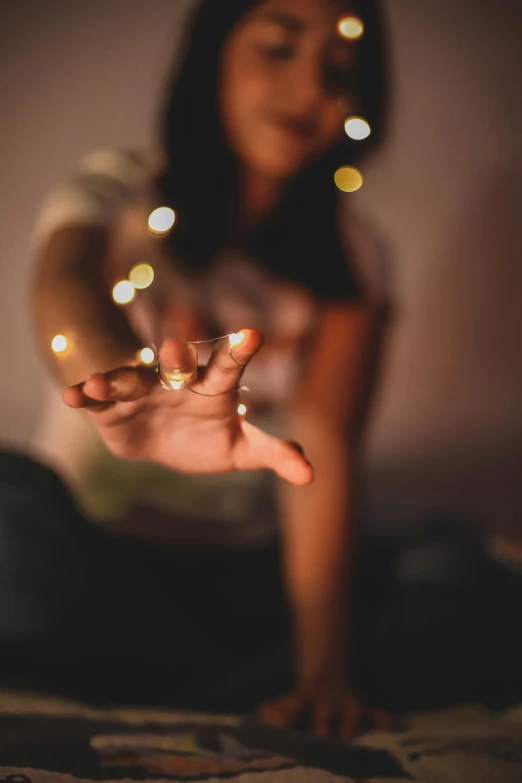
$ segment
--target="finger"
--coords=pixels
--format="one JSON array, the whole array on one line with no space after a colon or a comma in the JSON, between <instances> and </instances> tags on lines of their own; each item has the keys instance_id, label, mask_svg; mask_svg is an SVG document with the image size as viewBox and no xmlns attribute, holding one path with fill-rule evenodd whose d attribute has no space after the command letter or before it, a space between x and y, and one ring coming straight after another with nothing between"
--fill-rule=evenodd
<instances>
[{"instance_id":1,"label":"finger","mask_svg":"<svg viewBox=\"0 0 522 783\"><path fill-rule=\"evenodd\" d=\"M157 380L155 370L149 367L122 367L110 371L104 374L95 374L85 381L83 385L83 393L92 400L103 403L112 402L128 402L136 400L150 393L151 389L157 385Z\"/></svg>"},{"instance_id":2,"label":"finger","mask_svg":"<svg viewBox=\"0 0 522 783\"><path fill-rule=\"evenodd\" d=\"M266 702L260 705L256 712L256 716L260 721L269 725L282 725L284 718L285 711L284 706L285 697Z\"/></svg>"},{"instance_id":3,"label":"finger","mask_svg":"<svg viewBox=\"0 0 522 783\"><path fill-rule=\"evenodd\" d=\"M300 455L304 456L304 449L302 445L298 442L289 440L291 441L287 441L290 446L297 451Z\"/></svg>"},{"instance_id":4,"label":"finger","mask_svg":"<svg viewBox=\"0 0 522 783\"><path fill-rule=\"evenodd\" d=\"M261 333L253 329L245 329L229 337L231 339L224 339L218 343L209 360L203 377L198 385L198 390L206 394L220 394L237 389L246 365L262 346L263 340Z\"/></svg>"},{"instance_id":5,"label":"finger","mask_svg":"<svg viewBox=\"0 0 522 783\"><path fill-rule=\"evenodd\" d=\"M312 727L315 734L322 736L330 736L333 732L334 720L338 711L337 706L331 698L324 698L317 701L314 708Z\"/></svg>"},{"instance_id":6,"label":"finger","mask_svg":"<svg viewBox=\"0 0 522 783\"><path fill-rule=\"evenodd\" d=\"M298 694L290 694L288 696L263 704L258 711L258 717L265 724L281 727L287 727L293 725L298 716L304 709L304 705L302 697Z\"/></svg>"},{"instance_id":7,"label":"finger","mask_svg":"<svg viewBox=\"0 0 522 783\"><path fill-rule=\"evenodd\" d=\"M72 408L80 408L85 407L85 405L87 398L83 391L83 383L66 388L62 395L62 399L65 404Z\"/></svg>"},{"instance_id":8,"label":"finger","mask_svg":"<svg viewBox=\"0 0 522 783\"><path fill-rule=\"evenodd\" d=\"M312 482L314 474L313 468L303 453L291 442L283 440L268 434L243 419L241 425L244 437L237 442L235 456L235 468L245 470L269 469L273 471L282 479L297 486L304 486Z\"/></svg>"},{"instance_id":9,"label":"finger","mask_svg":"<svg viewBox=\"0 0 522 783\"><path fill-rule=\"evenodd\" d=\"M160 364L160 372L163 382L175 389L179 389L185 383L190 385L196 380L198 372L198 362L197 351L195 345L181 341L175 338L170 338L164 341L159 354Z\"/></svg>"},{"instance_id":10,"label":"finger","mask_svg":"<svg viewBox=\"0 0 522 783\"><path fill-rule=\"evenodd\" d=\"M99 402L88 397L83 390L84 383L81 383L67 388L62 395L63 402L69 407L77 409L88 409L94 411L98 411L105 410L113 405L113 402Z\"/></svg>"},{"instance_id":11,"label":"finger","mask_svg":"<svg viewBox=\"0 0 522 783\"><path fill-rule=\"evenodd\" d=\"M344 740L347 741L351 740L356 734L359 726L360 710L358 703L354 700L349 700L344 706L342 710L341 723L339 730L339 737Z\"/></svg>"},{"instance_id":12,"label":"finger","mask_svg":"<svg viewBox=\"0 0 522 783\"><path fill-rule=\"evenodd\" d=\"M392 719L389 713L383 710L373 709L371 712L371 723L374 730L379 731L387 731L391 730L392 726Z\"/></svg>"}]
</instances>

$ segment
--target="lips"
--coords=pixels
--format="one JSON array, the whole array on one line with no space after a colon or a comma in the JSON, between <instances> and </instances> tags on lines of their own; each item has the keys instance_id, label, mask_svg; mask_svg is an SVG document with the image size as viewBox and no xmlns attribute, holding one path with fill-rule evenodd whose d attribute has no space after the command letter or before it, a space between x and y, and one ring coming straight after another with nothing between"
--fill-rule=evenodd
<instances>
[{"instance_id":1,"label":"lips","mask_svg":"<svg viewBox=\"0 0 522 783\"><path fill-rule=\"evenodd\" d=\"M280 116L272 118L272 124L295 138L304 141L309 141L314 137L315 124L312 120L307 118L305 119L286 116Z\"/></svg>"}]
</instances>

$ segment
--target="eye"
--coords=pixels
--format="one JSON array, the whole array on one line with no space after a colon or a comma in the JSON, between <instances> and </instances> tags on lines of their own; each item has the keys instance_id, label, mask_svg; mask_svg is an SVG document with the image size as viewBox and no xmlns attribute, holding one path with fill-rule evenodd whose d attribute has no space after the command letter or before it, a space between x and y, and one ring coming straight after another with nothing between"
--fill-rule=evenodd
<instances>
[{"instance_id":1,"label":"eye","mask_svg":"<svg viewBox=\"0 0 522 783\"><path fill-rule=\"evenodd\" d=\"M262 48L263 53L272 59L279 60L287 60L292 58L294 54L294 47L288 44L278 44L276 45L264 45Z\"/></svg>"}]
</instances>

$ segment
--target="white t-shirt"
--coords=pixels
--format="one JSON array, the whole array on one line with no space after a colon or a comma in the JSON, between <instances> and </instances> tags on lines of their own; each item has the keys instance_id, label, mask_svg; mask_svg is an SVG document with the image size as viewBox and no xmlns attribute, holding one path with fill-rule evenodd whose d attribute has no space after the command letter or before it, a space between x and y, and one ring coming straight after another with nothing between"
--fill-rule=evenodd
<instances>
[{"instance_id":1,"label":"white t-shirt","mask_svg":"<svg viewBox=\"0 0 522 783\"><path fill-rule=\"evenodd\" d=\"M69 225L97 225L110 227L115 236L118 273L125 280L132 266L142 261L154 265L155 281L126 308L129 319L145 344L159 343L173 332L191 340L178 316L188 310L207 314L223 335L247 325L257 327L266 335L278 336L250 365L242 381L251 389L245 400L261 403L268 412L259 425L283 436L277 408L291 397L300 373L299 348L315 327L317 312L317 301L303 286L276 278L253 260L229 254L219 257L196 286L159 251L160 245L147 229L147 218L150 211L149 170L146 159L133 152L101 150L86 157L66 183L49 194L35 229L35 247L41 247L58 228ZM153 464L124 461L109 454L86 413L66 408L57 389L47 401L35 445L40 455L60 472L72 487L90 518L129 533L165 539L202 540L228 544L259 543L274 533L276 523L272 475L267 472L225 474L217 476L186 476ZM349 247L366 260L362 276L371 282L365 288L376 292L381 275L374 244L368 245L368 235L353 221Z\"/></svg>"}]
</instances>

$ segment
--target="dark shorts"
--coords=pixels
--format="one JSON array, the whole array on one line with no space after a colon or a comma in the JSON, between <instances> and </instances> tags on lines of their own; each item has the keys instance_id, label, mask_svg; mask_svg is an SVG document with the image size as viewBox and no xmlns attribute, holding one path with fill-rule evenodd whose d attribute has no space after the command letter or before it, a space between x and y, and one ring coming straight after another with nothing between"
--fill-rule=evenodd
<instances>
[{"instance_id":1,"label":"dark shorts","mask_svg":"<svg viewBox=\"0 0 522 783\"><path fill-rule=\"evenodd\" d=\"M248 711L259 701L292 688L290 621L282 583L278 543L255 550L180 549L111 537L85 520L59 478L50 470L22 456L0 453L0 675L4 684L51 690L95 702L143 702L217 711ZM353 670L356 686L367 700L393 710L440 707L465 702L480 702L499 707L522 698L522 653L521 632L522 580L485 556L478 539L456 524L438 522L415 532L372 543L359 551L354 576Z\"/></svg>"}]
</instances>

